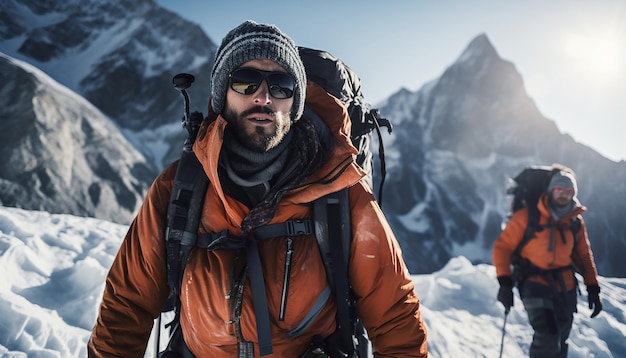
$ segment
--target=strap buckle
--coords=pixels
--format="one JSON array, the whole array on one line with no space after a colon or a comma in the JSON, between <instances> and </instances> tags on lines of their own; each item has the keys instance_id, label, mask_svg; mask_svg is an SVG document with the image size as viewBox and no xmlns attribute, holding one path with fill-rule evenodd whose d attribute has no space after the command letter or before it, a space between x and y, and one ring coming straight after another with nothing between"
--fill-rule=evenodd
<instances>
[{"instance_id":1,"label":"strap buckle","mask_svg":"<svg viewBox=\"0 0 626 358\"><path fill-rule=\"evenodd\" d=\"M290 220L286 222L287 236L307 235L313 233L312 220Z\"/></svg>"}]
</instances>

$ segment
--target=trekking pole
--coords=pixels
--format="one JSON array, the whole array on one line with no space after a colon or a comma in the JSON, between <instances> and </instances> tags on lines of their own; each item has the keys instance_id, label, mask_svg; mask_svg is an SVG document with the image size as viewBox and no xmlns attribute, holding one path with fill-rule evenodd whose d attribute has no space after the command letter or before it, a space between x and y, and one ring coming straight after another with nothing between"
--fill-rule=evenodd
<instances>
[{"instance_id":1,"label":"trekking pole","mask_svg":"<svg viewBox=\"0 0 626 358\"><path fill-rule=\"evenodd\" d=\"M161 323L161 318L162 314L159 314L158 318L157 319L157 329L155 342L155 352L154 357L157 358L158 358L160 347L160 343Z\"/></svg>"},{"instance_id":2,"label":"trekking pole","mask_svg":"<svg viewBox=\"0 0 626 358\"><path fill-rule=\"evenodd\" d=\"M500 348L500 352L499 357L502 358L504 341L506 331L506 327L507 319L509 313L509 309L506 309L505 312L504 320L502 330L502 335Z\"/></svg>"}]
</instances>

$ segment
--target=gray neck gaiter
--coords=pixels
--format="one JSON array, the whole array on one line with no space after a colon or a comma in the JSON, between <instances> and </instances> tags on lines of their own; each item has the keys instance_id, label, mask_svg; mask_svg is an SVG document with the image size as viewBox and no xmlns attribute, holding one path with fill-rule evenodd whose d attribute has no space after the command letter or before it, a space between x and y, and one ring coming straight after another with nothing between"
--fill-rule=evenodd
<instances>
[{"instance_id":1,"label":"gray neck gaiter","mask_svg":"<svg viewBox=\"0 0 626 358\"><path fill-rule=\"evenodd\" d=\"M289 145L294 135L290 131L278 146L266 152L260 152L251 150L241 144L231 132L227 126L225 130L224 137L223 151L220 157L220 164L224 167L229 178L237 185L247 188L251 188L255 187L256 196L262 197L269 191L271 179L282 170L289 156ZM258 187L261 186L262 190Z\"/></svg>"},{"instance_id":2,"label":"gray neck gaiter","mask_svg":"<svg viewBox=\"0 0 626 358\"><path fill-rule=\"evenodd\" d=\"M567 204L565 205L556 205L551 199L549 202L549 211L554 221L557 222L562 218L573 211L576 205L573 199Z\"/></svg>"}]
</instances>

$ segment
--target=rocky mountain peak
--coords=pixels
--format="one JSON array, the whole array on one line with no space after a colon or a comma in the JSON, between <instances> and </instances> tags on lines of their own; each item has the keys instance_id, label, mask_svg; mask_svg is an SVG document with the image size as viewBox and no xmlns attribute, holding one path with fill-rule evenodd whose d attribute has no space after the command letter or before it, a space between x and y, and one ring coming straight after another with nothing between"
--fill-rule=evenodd
<instances>
[{"instance_id":1,"label":"rocky mountain peak","mask_svg":"<svg viewBox=\"0 0 626 358\"><path fill-rule=\"evenodd\" d=\"M587 214L589 235L595 242L594 249L598 257L608 254L608 242L626 249L626 234L614 232L613 226L622 227L626 204L613 203L607 196L607 179L615 195L626 195L623 180L626 176L626 163L614 163L560 132L554 122L543 116L525 90L523 80L512 63L499 57L485 35L480 35L473 39L457 60L447 68L441 77L413 94L397 93L386 101L380 111L395 124L393 139L386 147L388 172L385 187L385 210L400 241L411 272L432 272L456 255L463 255L477 262L490 262L491 245L499 234L510 203L506 190L508 179L514 177L526 166L562 163L576 170L579 186L586 190L579 198L596 210ZM616 260L607 261L597 260L601 272L611 274L626 272L626 265ZM622 215L622 222L597 219ZM601 173L613 172L610 178ZM621 177L622 185L615 182Z\"/></svg>"},{"instance_id":2,"label":"rocky mountain peak","mask_svg":"<svg viewBox=\"0 0 626 358\"><path fill-rule=\"evenodd\" d=\"M4 55L0 55L0 80L3 84L0 94L0 113L3 119L0 126L0 155L3 159L0 163L0 204L47 211L53 213L68 213L81 216L93 216L119 223L129 223L142 201L148 186L156 172L145 159L121 134L116 126L91 104L31 66Z\"/></svg>"},{"instance_id":3,"label":"rocky mountain peak","mask_svg":"<svg viewBox=\"0 0 626 358\"><path fill-rule=\"evenodd\" d=\"M114 2L99 0L57 2L51 1L7 0L0 15L0 49L9 56L32 63L60 83L86 98L119 126L124 133L157 168L162 168L178 156L184 136L182 131L172 131L180 121L182 104L178 93L172 87L171 78L178 73L185 72L196 75L196 83L188 91L193 101L194 110L206 111L210 91L209 76L213 61L216 45L198 26L159 6L153 0L127 0Z\"/></svg>"}]
</instances>

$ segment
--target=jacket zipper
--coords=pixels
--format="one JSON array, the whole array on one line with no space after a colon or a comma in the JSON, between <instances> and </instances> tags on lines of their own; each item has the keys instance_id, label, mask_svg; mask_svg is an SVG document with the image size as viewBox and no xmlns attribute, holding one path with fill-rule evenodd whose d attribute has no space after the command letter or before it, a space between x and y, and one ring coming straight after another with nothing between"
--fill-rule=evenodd
<instances>
[{"instance_id":1,"label":"jacket zipper","mask_svg":"<svg viewBox=\"0 0 626 358\"><path fill-rule=\"evenodd\" d=\"M291 238L287 238L287 247L285 261L285 267L284 272L283 285L279 315L279 321L284 321L288 294L290 276L292 256L293 254L293 241Z\"/></svg>"}]
</instances>

